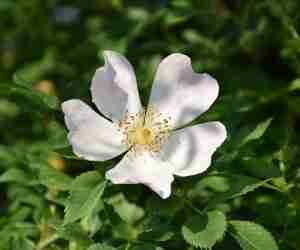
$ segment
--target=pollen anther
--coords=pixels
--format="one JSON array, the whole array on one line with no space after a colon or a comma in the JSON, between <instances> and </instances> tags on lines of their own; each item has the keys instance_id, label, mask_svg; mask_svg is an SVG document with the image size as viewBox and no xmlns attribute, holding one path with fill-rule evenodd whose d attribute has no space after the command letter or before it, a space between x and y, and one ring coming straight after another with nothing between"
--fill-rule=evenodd
<instances>
[{"instance_id":1,"label":"pollen anther","mask_svg":"<svg viewBox=\"0 0 300 250\"><path fill-rule=\"evenodd\" d=\"M170 118L165 116L152 107L148 107L147 111L143 110L135 114L130 114L126 113L124 117L118 124L120 130L124 136L123 143L125 143L128 147L132 148L134 152L138 152L142 150L146 150L155 153L159 152L161 147L168 137L170 129L169 122L170 124Z\"/></svg>"}]
</instances>

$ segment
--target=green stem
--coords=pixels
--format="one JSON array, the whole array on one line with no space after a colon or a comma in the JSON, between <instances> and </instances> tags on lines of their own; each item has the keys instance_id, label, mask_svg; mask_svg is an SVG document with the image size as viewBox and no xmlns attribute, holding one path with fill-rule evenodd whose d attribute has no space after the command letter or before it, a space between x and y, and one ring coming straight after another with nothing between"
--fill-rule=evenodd
<instances>
[{"instance_id":1,"label":"green stem","mask_svg":"<svg viewBox=\"0 0 300 250\"><path fill-rule=\"evenodd\" d=\"M266 183L262 185L263 187L271 189L282 193L286 193L285 192L276 186L273 185L269 183Z\"/></svg>"},{"instance_id":2,"label":"green stem","mask_svg":"<svg viewBox=\"0 0 300 250\"><path fill-rule=\"evenodd\" d=\"M129 249L131 245L129 241L126 246L125 250L129 250Z\"/></svg>"},{"instance_id":3,"label":"green stem","mask_svg":"<svg viewBox=\"0 0 300 250\"><path fill-rule=\"evenodd\" d=\"M53 234L52 236L44 240L39 242L36 249L39 250L45 249L44 248L58 239L59 239L59 235L57 234Z\"/></svg>"}]
</instances>

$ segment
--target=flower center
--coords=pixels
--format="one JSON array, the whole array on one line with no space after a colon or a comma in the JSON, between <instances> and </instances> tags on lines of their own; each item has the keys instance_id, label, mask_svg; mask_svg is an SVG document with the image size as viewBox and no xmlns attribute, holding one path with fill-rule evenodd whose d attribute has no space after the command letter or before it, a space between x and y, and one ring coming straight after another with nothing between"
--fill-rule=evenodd
<instances>
[{"instance_id":1,"label":"flower center","mask_svg":"<svg viewBox=\"0 0 300 250\"><path fill-rule=\"evenodd\" d=\"M137 144L146 145L151 143L152 139L152 133L150 129L148 128L141 127L136 129L134 135L134 139L136 143Z\"/></svg>"},{"instance_id":2,"label":"flower center","mask_svg":"<svg viewBox=\"0 0 300 250\"><path fill-rule=\"evenodd\" d=\"M136 152L140 150L147 150L154 153L159 152L161 145L165 142L168 137L170 129L169 124L170 118L165 117L165 116L150 106L147 111L148 112L142 111L133 115L127 113L123 119L119 123L119 128L122 132L124 136L123 143L132 148Z\"/></svg>"}]
</instances>

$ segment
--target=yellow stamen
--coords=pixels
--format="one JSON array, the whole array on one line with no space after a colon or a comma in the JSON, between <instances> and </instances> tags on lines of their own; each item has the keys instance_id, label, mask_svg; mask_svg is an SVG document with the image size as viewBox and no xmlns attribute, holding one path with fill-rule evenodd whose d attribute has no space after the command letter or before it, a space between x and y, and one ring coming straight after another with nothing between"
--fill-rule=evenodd
<instances>
[{"instance_id":1,"label":"yellow stamen","mask_svg":"<svg viewBox=\"0 0 300 250\"><path fill-rule=\"evenodd\" d=\"M143 110L135 114L128 114L128 112L120 122L119 120L119 128L122 132L124 136L123 143L132 148L134 152L138 152L141 150L146 150L155 153L159 152L161 145L165 142L169 135L170 128L169 126L170 118L165 116L152 107L148 107L147 111Z\"/></svg>"},{"instance_id":2,"label":"yellow stamen","mask_svg":"<svg viewBox=\"0 0 300 250\"><path fill-rule=\"evenodd\" d=\"M150 144L153 138L152 139L152 134L151 130L147 128L141 127L136 129L134 135L135 144L147 145Z\"/></svg>"}]
</instances>

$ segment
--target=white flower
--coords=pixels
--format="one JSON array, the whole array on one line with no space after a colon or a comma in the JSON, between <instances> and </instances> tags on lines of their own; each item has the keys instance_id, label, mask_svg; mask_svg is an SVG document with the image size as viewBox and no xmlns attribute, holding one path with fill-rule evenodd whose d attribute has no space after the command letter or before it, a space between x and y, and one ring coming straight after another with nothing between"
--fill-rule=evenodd
<instances>
[{"instance_id":1,"label":"white flower","mask_svg":"<svg viewBox=\"0 0 300 250\"><path fill-rule=\"evenodd\" d=\"M86 104L78 99L68 100L61 105L65 116L65 123L69 130L68 138L76 155L90 161L103 161L111 159L123 153L127 152L122 160L112 169L106 173L106 178L117 184L134 184L141 183L149 187L163 198L169 197L171 192L171 184L174 179L173 175L182 176L192 176L203 172L210 166L212 154L222 144L226 137L226 130L223 124L219 122L210 122L179 129L201 114L208 110L217 97L219 89L217 81L207 74L197 74L192 70L190 58L185 55L176 53L169 56L160 63L157 70L153 85L148 108L143 110L139 97L136 80L133 68L126 58L117 53L110 51L104 51L105 65L97 70L92 80L91 89L93 102L106 118L99 115Z\"/></svg>"}]
</instances>

